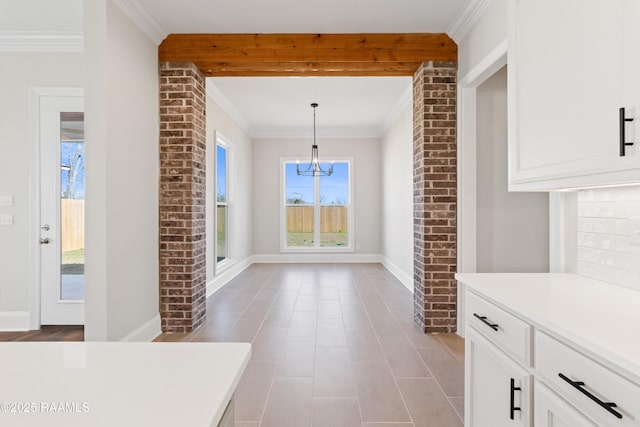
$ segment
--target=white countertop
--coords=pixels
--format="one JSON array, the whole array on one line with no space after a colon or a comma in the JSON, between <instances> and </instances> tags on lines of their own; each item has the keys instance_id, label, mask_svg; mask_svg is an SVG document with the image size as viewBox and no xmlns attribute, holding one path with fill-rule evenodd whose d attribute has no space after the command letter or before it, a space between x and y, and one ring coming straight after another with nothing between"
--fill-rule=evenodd
<instances>
[{"instance_id":1,"label":"white countertop","mask_svg":"<svg viewBox=\"0 0 640 427\"><path fill-rule=\"evenodd\" d=\"M608 366L612 364L628 378L640 385L640 292L571 274L456 274L456 278L472 291L493 301L503 308L534 324L540 329L566 342Z\"/></svg>"},{"instance_id":2,"label":"white countertop","mask_svg":"<svg viewBox=\"0 0 640 427\"><path fill-rule=\"evenodd\" d=\"M250 343L119 343L6 342L0 344L0 426L81 426L85 427L172 426L206 427L217 426L246 366L250 357Z\"/></svg>"}]
</instances>

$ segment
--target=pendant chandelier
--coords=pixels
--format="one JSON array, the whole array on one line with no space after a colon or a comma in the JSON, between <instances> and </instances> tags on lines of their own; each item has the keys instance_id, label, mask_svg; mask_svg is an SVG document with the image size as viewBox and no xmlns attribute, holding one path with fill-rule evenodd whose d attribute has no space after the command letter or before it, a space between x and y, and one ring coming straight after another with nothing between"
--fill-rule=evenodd
<instances>
[{"instance_id":1,"label":"pendant chandelier","mask_svg":"<svg viewBox=\"0 0 640 427\"><path fill-rule=\"evenodd\" d=\"M303 169L300 168L299 164L296 164L296 169L297 175L306 176L330 176L333 171L333 165L330 165L329 170L322 169L318 157L318 147L316 143L316 109L319 105L316 103L311 103L311 107L313 108L313 118L314 116L313 125L313 140L311 160L309 164Z\"/></svg>"}]
</instances>

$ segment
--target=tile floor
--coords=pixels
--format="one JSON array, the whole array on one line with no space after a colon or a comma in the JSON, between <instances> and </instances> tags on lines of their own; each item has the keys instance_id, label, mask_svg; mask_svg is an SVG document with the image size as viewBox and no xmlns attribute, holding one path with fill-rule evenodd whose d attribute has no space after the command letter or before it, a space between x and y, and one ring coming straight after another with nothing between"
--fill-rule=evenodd
<instances>
[{"instance_id":1,"label":"tile floor","mask_svg":"<svg viewBox=\"0 0 640 427\"><path fill-rule=\"evenodd\" d=\"M379 264L254 264L209 299L207 324L190 335L175 334L159 336L159 341L252 341L252 356L235 396L235 418L237 427L446 427L463 425L463 371L464 341L454 334L424 335L412 321L412 294Z\"/></svg>"}]
</instances>

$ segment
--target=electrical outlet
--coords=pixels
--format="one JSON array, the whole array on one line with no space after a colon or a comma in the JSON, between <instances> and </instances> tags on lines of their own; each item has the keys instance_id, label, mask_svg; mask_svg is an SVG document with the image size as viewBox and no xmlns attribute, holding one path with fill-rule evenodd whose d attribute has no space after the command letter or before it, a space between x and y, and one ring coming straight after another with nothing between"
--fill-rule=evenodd
<instances>
[{"instance_id":1,"label":"electrical outlet","mask_svg":"<svg viewBox=\"0 0 640 427\"><path fill-rule=\"evenodd\" d=\"M13 196L11 195L0 195L0 207L9 207L13 206Z\"/></svg>"},{"instance_id":2,"label":"electrical outlet","mask_svg":"<svg viewBox=\"0 0 640 427\"><path fill-rule=\"evenodd\" d=\"M0 226L12 226L13 224L13 215L11 214L3 214L1 215L0 216Z\"/></svg>"}]
</instances>

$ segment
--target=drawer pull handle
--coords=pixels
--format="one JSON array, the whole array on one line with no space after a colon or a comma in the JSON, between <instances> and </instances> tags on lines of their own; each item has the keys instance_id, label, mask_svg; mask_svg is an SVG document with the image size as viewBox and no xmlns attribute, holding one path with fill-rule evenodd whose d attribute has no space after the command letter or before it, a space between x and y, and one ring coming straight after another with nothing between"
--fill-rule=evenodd
<instances>
[{"instance_id":1,"label":"drawer pull handle","mask_svg":"<svg viewBox=\"0 0 640 427\"><path fill-rule=\"evenodd\" d=\"M515 407L515 391L521 391L521 387L515 387L515 379L511 377L510 382L510 419L513 420L515 419L515 411L521 411L521 407Z\"/></svg>"},{"instance_id":2,"label":"drawer pull handle","mask_svg":"<svg viewBox=\"0 0 640 427\"><path fill-rule=\"evenodd\" d=\"M619 125L620 141L619 145L620 151L620 156L622 157L626 155L626 147L634 145L634 142L626 142L626 134L625 130L626 122L630 122L634 120L634 118L627 118L625 112L625 108L623 107L619 109Z\"/></svg>"},{"instance_id":3,"label":"drawer pull handle","mask_svg":"<svg viewBox=\"0 0 640 427\"><path fill-rule=\"evenodd\" d=\"M476 313L473 313L473 315L495 331L498 331L498 324L490 323L492 322L488 321L486 316L481 316Z\"/></svg>"},{"instance_id":4,"label":"drawer pull handle","mask_svg":"<svg viewBox=\"0 0 640 427\"><path fill-rule=\"evenodd\" d=\"M617 407L616 403L610 402L605 402L601 400L597 397L585 389L584 390L585 383L581 381L573 381L563 374L559 373L559 377L565 381L578 390L590 399L595 402L600 406L619 419L623 418L622 414L617 411L612 409Z\"/></svg>"}]
</instances>

